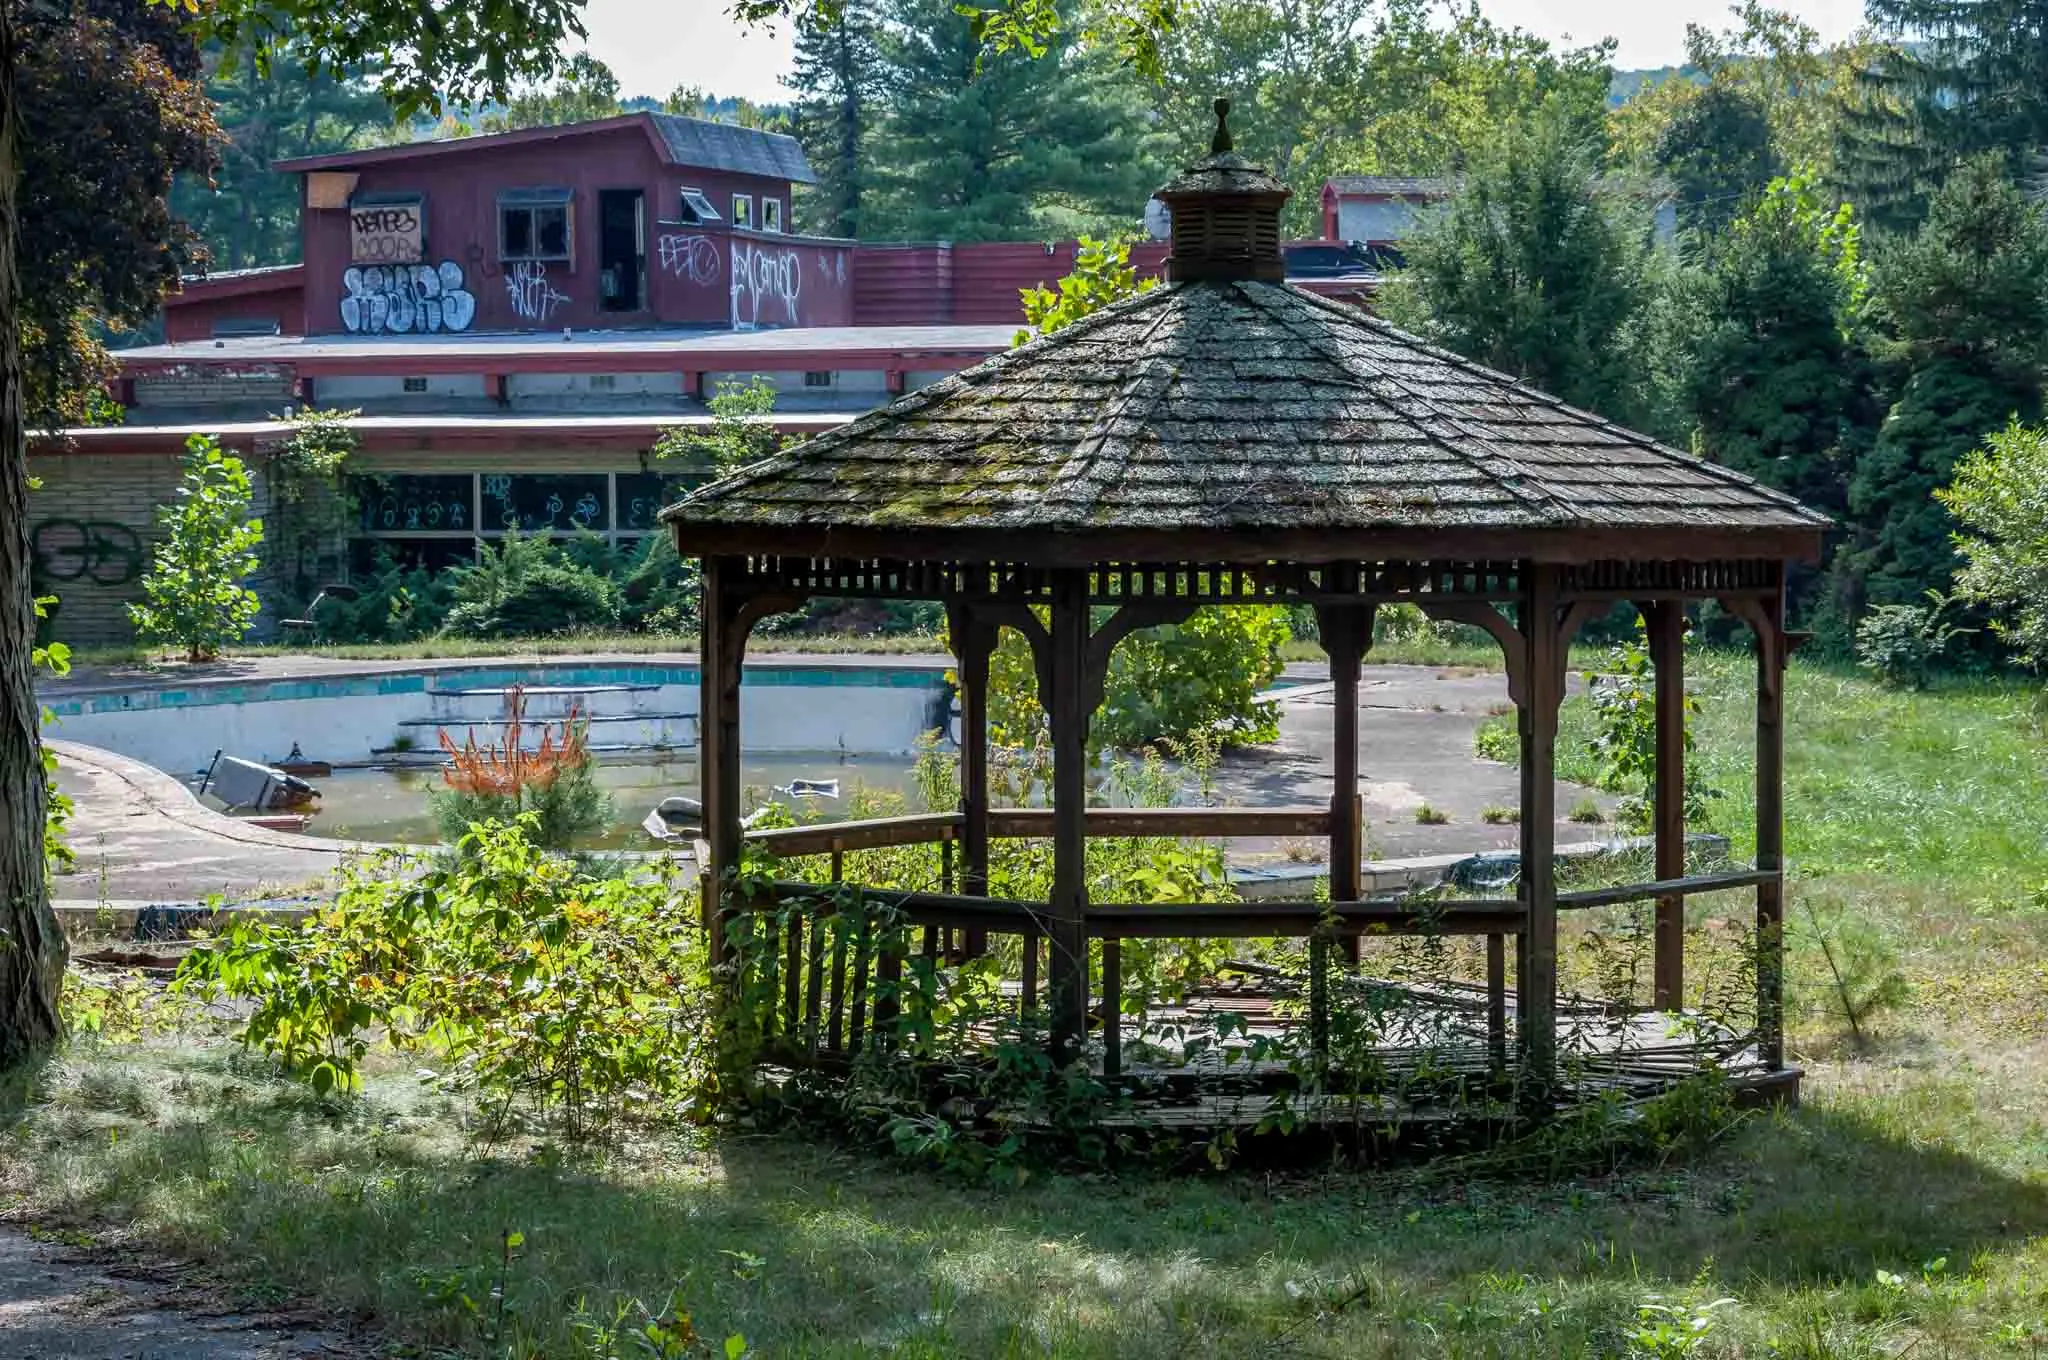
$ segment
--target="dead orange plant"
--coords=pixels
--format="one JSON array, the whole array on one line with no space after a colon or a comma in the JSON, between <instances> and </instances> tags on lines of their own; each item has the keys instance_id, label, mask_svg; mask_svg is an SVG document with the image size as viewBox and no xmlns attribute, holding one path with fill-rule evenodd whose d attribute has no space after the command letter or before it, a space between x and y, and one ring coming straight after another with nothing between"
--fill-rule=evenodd
<instances>
[{"instance_id":1,"label":"dead orange plant","mask_svg":"<svg viewBox=\"0 0 2048 1360\"><path fill-rule=\"evenodd\" d=\"M573 704L559 726L542 721L540 744L530 751L524 745L526 695L522 686L509 689L506 702L508 716L502 741L478 744L473 727L467 731L463 744L458 746L445 728L439 730L439 743L450 759L442 769L445 786L461 793L488 796L516 797L527 789L544 790L553 786L562 776L585 767L590 759L587 742L588 723L581 716L580 705Z\"/></svg>"}]
</instances>

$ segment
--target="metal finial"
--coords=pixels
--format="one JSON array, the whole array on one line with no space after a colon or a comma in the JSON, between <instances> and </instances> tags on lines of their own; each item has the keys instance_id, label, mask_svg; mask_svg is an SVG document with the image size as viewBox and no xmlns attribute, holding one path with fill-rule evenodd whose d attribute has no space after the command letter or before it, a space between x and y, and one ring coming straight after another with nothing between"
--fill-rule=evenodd
<instances>
[{"instance_id":1,"label":"metal finial","mask_svg":"<svg viewBox=\"0 0 2048 1360\"><path fill-rule=\"evenodd\" d=\"M1233 150L1233 140L1227 122L1231 106L1230 101L1226 98L1219 98L1214 101L1213 107L1217 121L1216 129L1212 139L1211 150L1212 154L1223 154Z\"/></svg>"}]
</instances>

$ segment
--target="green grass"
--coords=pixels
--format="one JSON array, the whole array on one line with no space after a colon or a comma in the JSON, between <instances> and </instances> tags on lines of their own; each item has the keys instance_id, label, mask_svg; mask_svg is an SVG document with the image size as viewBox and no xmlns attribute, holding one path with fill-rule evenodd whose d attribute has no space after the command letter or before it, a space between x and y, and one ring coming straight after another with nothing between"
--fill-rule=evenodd
<instances>
[{"instance_id":1,"label":"green grass","mask_svg":"<svg viewBox=\"0 0 2048 1360\"><path fill-rule=\"evenodd\" d=\"M132 1228L138 1241L206 1261L257 1297L300 1295L329 1310L372 1314L394 1339L468 1354L574 1356L573 1310L678 1297L707 1337L743 1332L761 1356L1646 1356L1638 1310L1654 1302L1690 1309L1730 1296L1695 1355L1706 1357L2030 1356L2048 1349L2048 957L2039 887L2048 880L2048 774L2037 693L2017 682L1956 685L1913 695L1801 662L1788 679L1787 797L1796 1058L1809 1068L1803 1109L1750 1118L1698 1162L1544 1182L1388 1169L1295 1174L1041 1176L1014 1190L919 1174L875 1151L813 1146L793 1137L654 1127L593 1163L565 1162L542 1146L479 1157L465 1138L460 1111L381 1059L361 1100L325 1105L212 1038L70 1047L0 1125L0 1214L58 1231ZM1711 815L1746 855L1752 826L1749 661L1710 653L1696 659L1698 758L1720 797ZM1809 913L1863 922L1911 984L1903 1004L1872 1019L1868 1047L1854 1050L1827 1015L1824 964L1801 926ZM515 1332L493 1347L459 1300L488 1298L503 1230L526 1236L507 1285ZM1559 750L1567 772L1585 774L1586 711L1572 701ZM1739 916L1747 902L1731 893L1699 903L1702 914Z\"/></svg>"},{"instance_id":2,"label":"green grass","mask_svg":"<svg viewBox=\"0 0 2048 1360\"><path fill-rule=\"evenodd\" d=\"M1804 1111L1751 1117L1708 1164L1539 1184L1397 1172L1165 1177L1049 1176L1006 1191L920 1176L868 1155L778 1137L654 1135L593 1165L565 1165L543 1152L499 1160L466 1155L447 1108L400 1072L374 1078L362 1100L327 1106L212 1045L74 1051L57 1065L7 1145L12 1216L49 1228L129 1223L164 1250L210 1260L253 1296L305 1295L334 1310L368 1310L398 1339L499 1355L459 1300L489 1296L503 1230L526 1238L507 1284L519 1355L576 1355L568 1322L579 1300L604 1312L633 1297L655 1305L674 1289L708 1336L738 1331L769 1356L1633 1355L1626 1338L1644 1301L1735 1298L1703 1355L1764 1355L1816 1324L1832 1343L1818 1354L1994 1354L2001 1325L2041 1325L2048 1214L2037 1063L2022 1072L1824 1065ZM1879 1285L1880 1269L1906 1278L1904 1289Z\"/></svg>"}]
</instances>

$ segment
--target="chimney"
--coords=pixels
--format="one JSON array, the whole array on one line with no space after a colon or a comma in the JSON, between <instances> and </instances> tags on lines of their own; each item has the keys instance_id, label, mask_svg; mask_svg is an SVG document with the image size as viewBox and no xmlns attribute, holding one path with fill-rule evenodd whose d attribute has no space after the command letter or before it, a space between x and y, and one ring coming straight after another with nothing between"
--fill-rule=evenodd
<instances>
[{"instance_id":1,"label":"chimney","mask_svg":"<svg viewBox=\"0 0 2048 1360\"><path fill-rule=\"evenodd\" d=\"M1167 278L1173 282L1254 280L1278 283L1285 279L1285 263L1280 250L1280 211L1291 193L1284 184L1234 153L1228 124L1229 100L1218 98L1213 105L1217 120L1210 156L1190 167L1155 194L1171 211L1170 253L1166 264Z\"/></svg>"}]
</instances>

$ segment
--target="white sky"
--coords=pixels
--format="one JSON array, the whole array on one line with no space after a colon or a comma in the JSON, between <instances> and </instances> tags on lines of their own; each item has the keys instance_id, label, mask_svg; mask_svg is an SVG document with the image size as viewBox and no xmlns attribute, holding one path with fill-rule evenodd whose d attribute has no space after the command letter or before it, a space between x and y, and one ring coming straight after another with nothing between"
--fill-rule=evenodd
<instances>
[{"instance_id":1,"label":"white sky","mask_svg":"<svg viewBox=\"0 0 2048 1360\"><path fill-rule=\"evenodd\" d=\"M663 96L678 85L695 85L718 95L735 95L765 102L788 97L780 79L789 69L791 41L787 23L774 31L743 31L723 13L729 0L589 0L585 15L590 51L619 76L624 94ZM1719 0L1480 0L1480 9L1497 24L1523 28L1555 42L1587 43L1609 35L1620 41L1615 63L1622 68L1657 67L1680 60L1686 23L1695 22L1717 29L1730 26L1729 6ZM1777 0L1777 6L1794 11L1830 41L1847 36L1862 20L1862 0Z\"/></svg>"}]
</instances>

